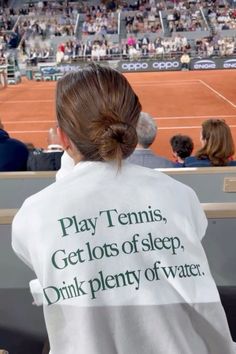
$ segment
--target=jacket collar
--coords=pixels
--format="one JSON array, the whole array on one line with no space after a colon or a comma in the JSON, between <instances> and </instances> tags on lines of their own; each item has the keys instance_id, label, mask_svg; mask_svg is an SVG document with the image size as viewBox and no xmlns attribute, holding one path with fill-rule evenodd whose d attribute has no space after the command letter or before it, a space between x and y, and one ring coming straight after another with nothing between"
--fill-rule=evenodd
<instances>
[{"instance_id":1,"label":"jacket collar","mask_svg":"<svg viewBox=\"0 0 236 354\"><path fill-rule=\"evenodd\" d=\"M0 129L0 141L5 140L9 138L9 134L5 131L6 130Z\"/></svg>"}]
</instances>

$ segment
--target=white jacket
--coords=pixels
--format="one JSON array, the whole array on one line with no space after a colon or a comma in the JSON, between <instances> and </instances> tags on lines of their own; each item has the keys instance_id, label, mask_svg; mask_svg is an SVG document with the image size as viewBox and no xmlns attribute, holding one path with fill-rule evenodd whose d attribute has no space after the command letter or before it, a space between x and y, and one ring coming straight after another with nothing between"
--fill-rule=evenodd
<instances>
[{"instance_id":1,"label":"white jacket","mask_svg":"<svg viewBox=\"0 0 236 354\"><path fill-rule=\"evenodd\" d=\"M93 162L80 162L69 174L40 192L27 199L17 214L13 222L12 243L13 248L20 258L34 270L43 289L44 297L44 311L52 354L191 354L233 354L232 343L226 319L215 284L212 278L201 242L206 230L207 221L195 193L188 187L160 172L134 165L125 162L119 172L113 163Z\"/></svg>"}]
</instances>

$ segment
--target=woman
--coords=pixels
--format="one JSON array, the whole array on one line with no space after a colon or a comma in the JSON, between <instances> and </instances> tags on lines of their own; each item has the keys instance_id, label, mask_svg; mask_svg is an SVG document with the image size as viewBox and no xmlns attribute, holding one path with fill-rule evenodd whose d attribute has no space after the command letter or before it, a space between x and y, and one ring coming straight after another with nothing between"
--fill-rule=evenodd
<instances>
[{"instance_id":1,"label":"woman","mask_svg":"<svg viewBox=\"0 0 236 354\"><path fill-rule=\"evenodd\" d=\"M231 340L225 316L219 298L201 243L207 224L206 218L194 193L190 188L157 171L130 164L124 161L134 150L137 143L136 125L141 109L138 98L123 75L109 68L92 65L81 71L68 74L58 82L56 100L58 131L64 148L74 161L75 168L52 185L26 200L13 222L13 248L20 258L34 270L43 290L45 318L52 354L113 354L118 353L147 354L223 354L233 353Z\"/></svg>"},{"instance_id":2,"label":"woman","mask_svg":"<svg viewBox=\"0 0 236 354\"><path fill-rule=\"evenodd\" d=\"M236 166L236 161L233 161L232 158L235 152L234 144L230 128L225 122L224 120L216 119L210 119L203 122L202 125L201 139L202 147L194 156L186 158L184 164L185 167L198 167L221 166Z\"/></svg>"}]
</instances>

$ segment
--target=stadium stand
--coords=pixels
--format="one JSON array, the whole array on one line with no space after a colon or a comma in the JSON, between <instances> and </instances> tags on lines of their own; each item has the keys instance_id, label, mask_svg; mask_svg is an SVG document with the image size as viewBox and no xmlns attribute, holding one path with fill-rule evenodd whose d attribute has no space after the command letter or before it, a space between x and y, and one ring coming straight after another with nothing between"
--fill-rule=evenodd
<instances>
[{"instance_id":1,"label":"stadium stand","mask_svg":"<svg viewBox=\"0 0 236 354\"><path fill-rule=\"evenodd\" d=\"M27 353L31 353L38 354L42 352L43 343L46 333L43 316L41 309L32 305L32 298L28 289L28 281L35 277L34 273L16 258L11 248L11 244L10 239L12 218L17 210L0 210L0 236L1 250L0 264L1 272L1 286L0 291L1 301L0 310L1 314L0 319L0 347L6 349L11 353L16 353L20 354Z\"/></svg>"},{"instance_id":2,"label":"stadium stand","mask_svg":"<svg viewBox=\"0 0 236 354\"><path fill-rule=\"evenodd\" d=\"M234 182L236 178L236 167L207 167L203 168L171 168L159 169L163 172L194 189L201 203L230 203L235 202L235 192L229 192L229 184ZM0 208L19 208L27 197L39 191L55 181L55 172L18 172L4 173L6 172L0 174Z\"/></svg>"},{"instance_id":3,"label":"stadium stand","mask_svg":"<svg viewBox=\"0 0 236 354\"><path fill-rule=\"evenodd\" d=\"M55 178L55 172L23 172L22 174L11 172L13 173L6 173L2 172L0 175L0 196L1 194L0 203L0 208L19 208L27 197L38 192L50 184L54 182Z\"/></svg>"},{"instance_id":4,"label":"stadium stand","mask_svg":"<svg viewBox=\"0 0 236 354\"><path fill-rule=\"evenodd\" d=\"M90 59L96 60L119 59L171 58L179 58L184 51L188 51L192 59L194 56L207 57L219 56L224 57L233 55L235 51L235 10L232 5L226 2L192 1L184 1L176 3L165 1L160 2L144 0L136 3L130 0L128 3L111 1L105 4L94 1L80 2L56 1L22 3L18 8L6 8L0 12L0 24L1 32L4 28L4 42L8 45L9 40L18 43L21 37L18 59L29 66L44 62L65 63ZM60 43L64 43L65 50L61 59L56 59ZM8 38L14 34L18 39ZM10 28L12 33L6 33Z\"/></svg>"},{"instance_id":5,"label":"stadium stand","mask_svg":"<svg viewBox=\"0 0 236 354\"><path fill-rule=\"evenodd\" d=\"M208 203L235 202L235 193L226 192L227 188L226 186L228 181L232 178L234 180L236 171L236 167L211 167L209 168L188 168L180 169L182 168L172 169L163 169L162 172L163 172L194 189L199 199L203 203Z\"/></svg>"}]
</instances>

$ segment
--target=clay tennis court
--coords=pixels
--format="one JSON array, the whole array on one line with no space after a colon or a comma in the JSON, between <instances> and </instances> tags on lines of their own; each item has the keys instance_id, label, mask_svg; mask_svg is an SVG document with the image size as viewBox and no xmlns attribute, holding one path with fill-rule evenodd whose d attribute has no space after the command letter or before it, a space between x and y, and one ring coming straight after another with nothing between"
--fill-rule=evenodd
<instances>
[{"instance_id":1,"label":"clay tennis court","mask_svg":"<svg viewBox=\"0 0 236 354\"><path fill-rule=\"evenodd\" d=\"M194 139L195 149L199 147L200 124L203 120L214 117L224 119L230 126L236 144L236 70L225 70L222 71L165 72L143 73L131 73L125 75L140 98L143 107L143 111L147 111L155 117L158 125L158 135L153 148L156 153L171 158L171 152L169 144L169 140L172 135L179 133L190 135ZM14 137L26 142L31 142L38 147L47 147L47 132L49 128L55 126L55 112L54 108L55 82L37 82L24 79L21 84L9 87L4 90L0 88L0 117L4 124L6 130Z\"/></svg>"}]
</instances>

